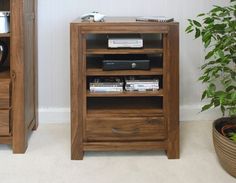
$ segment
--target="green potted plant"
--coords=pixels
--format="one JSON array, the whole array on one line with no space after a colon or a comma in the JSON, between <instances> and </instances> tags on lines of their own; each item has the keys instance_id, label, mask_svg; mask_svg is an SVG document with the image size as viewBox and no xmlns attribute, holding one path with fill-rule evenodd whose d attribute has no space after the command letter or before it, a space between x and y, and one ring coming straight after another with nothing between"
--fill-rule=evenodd
<instances>
[{"instance_id":1,"label":"green potted plant","mask_svg":"<svg viewBox=\"0 0 236 183\"><path fill-rule=\"evenodd\" d=\"M207 104L202 107L202 112L211 108L220 108L224 117L221 118L214 121L213 126L213 140L216 152L220 162L224 169L236 178L236 0L231 0L228 6L225 7L215 6L207 13L202 13L197 16L199 20L188 19L189 24L185 31L188 33L195 33L195 39L200 38L205 48L205 62L201 67L202 75L198 78L206 87L202 94L202 100L206 100Z\"/></svg>"}]
</instances>

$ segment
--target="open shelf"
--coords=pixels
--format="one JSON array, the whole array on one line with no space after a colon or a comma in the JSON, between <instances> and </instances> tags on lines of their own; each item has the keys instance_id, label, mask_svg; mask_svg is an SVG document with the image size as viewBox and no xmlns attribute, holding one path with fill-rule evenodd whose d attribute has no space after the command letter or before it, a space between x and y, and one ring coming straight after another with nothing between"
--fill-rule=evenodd
<instances>
[{"instance_id":1,"label":"open shelf","mask_svg":"<svg viewBox=\"0 0 236 183\"><path fill-rule=\"evenodd\" d=\"M0 33L0 38L3 37L10 37L12 35L9 33Z\"/></svg>"},{"instance_id":2,"label":"open shelf","mask_svg":"<svg viewBox=\"0 0 236 183\"><path fill-rule=\"evenodd\" d=\"M10 11L10 1L12 0L0 0L0 11Z\"/></svg>"},{"instance_id":3,"label":"open shelf","mask_svg":"<svg viewBox=\"0 0 236 183\"><path fill-rule=\"evenodd\" d=\"M1 68L0 71L0 80L2 80L9 79L10 81L10 72L8 68L2 68L5 69L1 71Z\"/></svg>"},{"instance_id":4,"label":"open shelf","mask_svg":"<svg viewBox=\"0 0 236 183\"><path fill-rule=\"evenodd\" d=\"M87 105L87 117L106 116L120 117L135 116L158 116L163 115L163 101L162 97L126 97L121 100L119 98L107 97L102 97L98 98L88 98Z\"/></svg>"},{"instance_id":5,"label":"open shelf","mask_svg":"<svg viewBox=\"0 0 236 183\"><path fill-rule=\"evenodd\" d=\"M105 71L101 70L103 69L97 68L88 68L87 71L87 76L124 76L128 75L132 76L139 75L147 76L156 75L163 75L163 69L161 68L152 68L149 70L121 70Z\"/></svg>"},{"instance_id":6,"label":"open shelf","mask_svg":"<svg viewBox=\"0 0 236 183\"><path fill-rule=\"evenodd\" d=\"M163 89L161 89L157 91L138 92L126 92L128 91L120 92L110 92L96 93L92 93L88 91L87 92L87 97L146 97L151 96L149 97L154 96L152 97L159 96L163 96Z\"/></svg>"}]
</instances>

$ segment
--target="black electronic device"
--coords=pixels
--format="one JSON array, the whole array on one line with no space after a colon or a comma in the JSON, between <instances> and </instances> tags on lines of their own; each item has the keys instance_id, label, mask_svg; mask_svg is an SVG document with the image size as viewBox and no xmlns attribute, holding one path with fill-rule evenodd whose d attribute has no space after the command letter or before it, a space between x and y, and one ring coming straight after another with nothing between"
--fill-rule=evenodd
<instances>
[{"instance_id":1,"label":"black electronic device","mask_svg":"<svg viewBox=\"0 0 236 183\"><path fill-rule=\"evenodd\" d=\"M149 70L150 68L150 60L103 60L103 70Z\"/></svg>"},{"instance_id":2,"label":"black electronic device","mask_svg":"<svg viewBox=\"0 0 236 183\"><path fill-rule=\"evenodd\" d=\"M103 66L103 70L149 70L150 68L150 61L147 56L148 55L137 55L133 54L135 55L107 55L105 56L103 61L102 62Z\"/></svg>"}]
</instances>

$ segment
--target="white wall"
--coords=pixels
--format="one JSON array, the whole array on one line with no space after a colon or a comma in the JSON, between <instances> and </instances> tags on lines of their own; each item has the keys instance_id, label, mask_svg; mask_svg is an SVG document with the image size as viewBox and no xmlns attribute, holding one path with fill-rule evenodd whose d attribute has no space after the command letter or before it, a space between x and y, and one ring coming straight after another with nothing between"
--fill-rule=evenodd
<instances>
[{"instance_id":1,"label":"white wall","mask_svg":"<svg viewBox=\"0 0 236 183\"><path fill-rule=\"evenodd\" d=\"M216 111L210 111L202 114L198 114L201 105L200 98L202 86L197 80L199 73L199 68L203 59L203 50L200 41L193 41L193 35L186 35L184 31L186 27L188 18L195 18L198 13L205 12L211 8L213 4L222 5L227 5L230 0L213 0L215 1L197 0L124 0L114 1L110 0L38 0L39 19L38 31L39 35L39 102L40 122L69 122L70 88L69 32L69 23L82 14L93 11L98 11L108 16L129 16L162 15L173 17L180 22L180 90L181 120L213 119L220 114Z\"/></svg>"}]
</instances>

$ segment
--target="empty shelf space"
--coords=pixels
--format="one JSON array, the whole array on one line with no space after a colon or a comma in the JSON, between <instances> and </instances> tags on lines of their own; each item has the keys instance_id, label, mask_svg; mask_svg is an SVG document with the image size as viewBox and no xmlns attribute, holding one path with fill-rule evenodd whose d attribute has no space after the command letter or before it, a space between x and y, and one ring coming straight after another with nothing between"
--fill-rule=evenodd
<instances>
[{"instance_id":1,"label":"empty shelf space","mask_svg":"<svg viewBox=\"0 0 236 183\"><path fill-rule=\"evenodd\" d=\"M0 80L6 80L6 79L10 80L10 73L9 69L5 68L1 69L3 70L0 69Z\"/></svg>"},{"instance_id":2,"label":"empty shelf space","mask_svg":"<svg viewBox=\"0 0 236 183\"><path fill-rule=\"evenodd\" d=\"M127 97L120 99L121 98L105 97L101 97L99 98L88 98L87 103L87 115L92 117L107 116L119 117L120 116L124 117L131 116L158 116L163 115L163 111L162 107L163 105L163 101L162 97Z\"/></svg>"}]
</instances>

